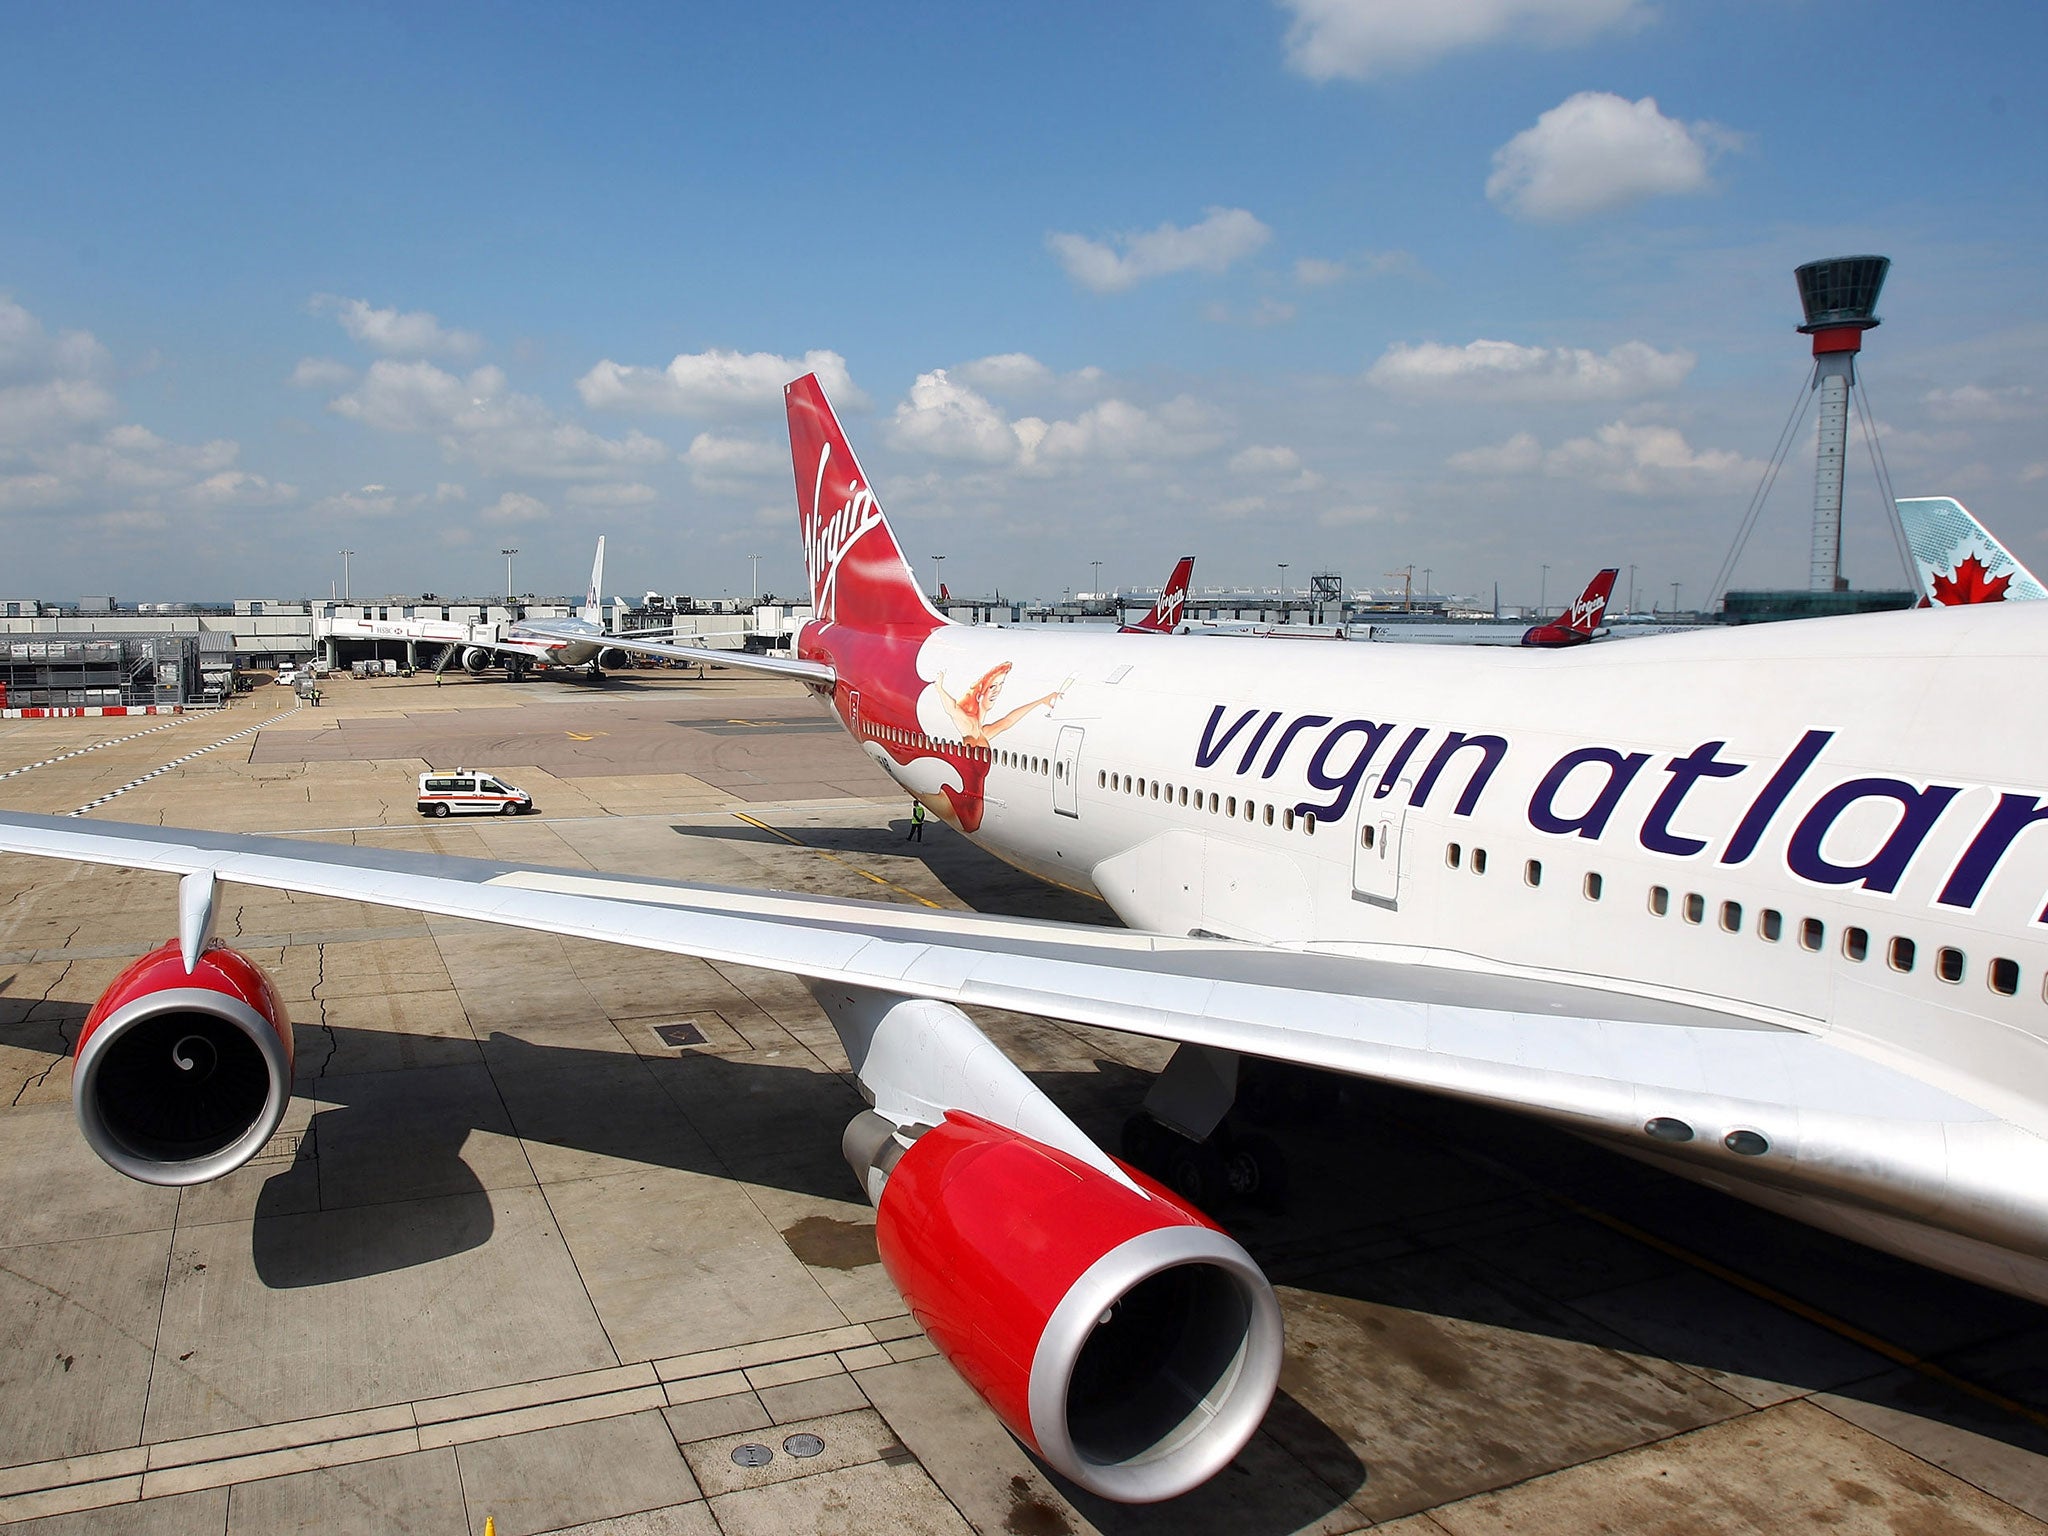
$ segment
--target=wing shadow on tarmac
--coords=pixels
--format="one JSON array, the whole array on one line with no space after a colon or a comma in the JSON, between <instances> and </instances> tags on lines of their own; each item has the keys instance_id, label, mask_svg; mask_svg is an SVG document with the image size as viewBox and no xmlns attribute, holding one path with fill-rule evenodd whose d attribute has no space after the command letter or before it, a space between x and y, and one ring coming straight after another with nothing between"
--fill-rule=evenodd
<instances>
[{"instance_id":1,"label":"wing shadow on tarmac","mask_svg":"<svg viewBox=\"0 0 2048 1536\"><path fill-rule=\"evenodd\" d=\"M910 821L906 815L882 827L836 826L791 822L786 832L802 846L795 846L775 832L742 822L703 825L675 824L671 827L679 836L755 844L784 850L793 858L824 853L870 857L915 858L952 894L978 913L1069 921L1101 926L1120 926L1114 913L1101 900L1050 885L999 860L933 817L926 821L924 839L909 841Z\"/></svg>"}]
</instances>

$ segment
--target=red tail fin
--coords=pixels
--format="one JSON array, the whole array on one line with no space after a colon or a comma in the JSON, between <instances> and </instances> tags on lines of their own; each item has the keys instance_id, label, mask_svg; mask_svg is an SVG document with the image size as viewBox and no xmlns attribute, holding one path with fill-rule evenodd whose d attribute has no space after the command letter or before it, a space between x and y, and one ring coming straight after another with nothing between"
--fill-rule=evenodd
<instances>
[{"instance_id":1,"label":"red tail fin","mask_svg":"<svg viewBox=\"0 0 2048 1536\"><path fill-rule=\"evenodd\" d=\"M1129 628L1139 630L1164 632L1176 629L1184 619L1186 602L1194 561L1193 556L1184 556L1179 559L1152 612Z\"/></svg>"},{"instance_id":2,"label":"red tail fin","mask_svg":"<svg viewBox=\"0 0 2048 1536\"><path fill-rule=\"evenodd\" d=\"M1561 618L1569 629L1589 637L1598 629L1618 574L1617 568L1606 568L1596 573L1581 595Z\"/></svg>"},{"instance_id":3,"label":"red tail fin","mask_svg":"<svg viewBox=\"0 0 2048 1536\"><path fill-rule=\"evenodd\" d=\"M802 541L816 620L876 632L909 627L923 633L946 621L932 609L919 587L815 375L807 375L786 386L785 392Z\"/></svg>"}]
</instances>

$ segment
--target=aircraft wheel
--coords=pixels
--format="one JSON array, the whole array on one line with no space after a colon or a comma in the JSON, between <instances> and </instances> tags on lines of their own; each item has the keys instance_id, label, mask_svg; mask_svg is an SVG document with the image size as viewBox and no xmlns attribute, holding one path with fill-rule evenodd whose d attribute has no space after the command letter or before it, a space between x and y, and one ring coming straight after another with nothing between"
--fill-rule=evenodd
<instances>
[{"instance_id":1,"label":"aircraft wheel","mask_svg":"<svg viewBox=\"0 0 2048 1536\"><path fill-rule=\"evenodd\" d=\"M1225 1180L1232 1196L1256 1207L1271 1209L1284 1202L1288 1185L1288 1166L1284 1155L1274 1142L1260 1134L1234 1140L1222 1159Z\"/></svg>"},{"instance_id":2,"label":"aircraft wheel","mask_svg":"<svg viewBox=\"0 0 2048 1536\"><path fill-rule=\"evenodd\" d=\"M1228 1178L1224 1160L1212 1144L1184 1142L1174 1150L1166 1165L1164 1183L1190 1204L1205 1212L1218 1204L1228 1189Z\"/></svg>"},{"instance_id":3,"label":"aircraft wheel","mask_svg":"<svg viewBox=\"0 0 2048 1536\"><path fill-rule=\"evenodd\" d=\"M437 803L433 806L432 813L436 818L445 818L451 814L450 807L445 803Z\"/></svg>"}]
</instances>

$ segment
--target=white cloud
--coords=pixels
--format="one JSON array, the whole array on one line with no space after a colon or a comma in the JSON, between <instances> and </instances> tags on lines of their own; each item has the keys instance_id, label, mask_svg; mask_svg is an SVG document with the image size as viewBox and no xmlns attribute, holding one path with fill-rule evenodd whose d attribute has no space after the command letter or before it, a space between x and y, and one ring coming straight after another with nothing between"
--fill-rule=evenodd
<instances>
[{"instance_id":1,"label":"white cloud","mask_svg":"<svg viewBox=\"0 0 2048 1536\"><path fill-rule=\"evenodd\" d=\"M426 311L401 312L395 308L377 309L364 299L318 293L308 303L313 313L333 313L344 331L358 344L390 356L417 357L437 356L470 357L482 349L482 338L475 333L443 327L436 316Z\"/></svg>"},{"instance_id":2,"label":"white cloud","mask_svg":"<svg viewBox=\"0 0 2048 1536\"><path fill-rule=\"evenodd\" d=\"M893 446L938 457L995 464L1015 462L1026 450L1026 438L1042 434L1044 423L1026 417L1035 427L1019 431L984 395L950 378L946 369L918 375L907 397L897 405L886 433Z\"/></svg>"},{"instance_id":3,"label":"white cloud","mask_svg":"<svg viewBox=\"0 0 2048 1536\"><path fill-rule=\"evenodd\" d=\"M88 332L49 334L35 316L14 301L0 298L0 510L61 513L79 527L117 534L153 533L175 525L174 510L189 525L213 512L287 504L298 496L295 487L237 467L238 445L224 438L193 445L170 442L138 424L117 422L119 403L111 387L113 364L107 350Z\"/></svg>"},{"instance_id":4,"label":"white cloud","mask_svg":"<svg viewBox=\"0 0 2048 1536\"><path fill-rule=\"evenodd\" d=\"M1650 13L1638 0L1421 0L1280 0L1294 14L1285 41L1288 66L1314 80L1365 79L1422 67L1456 51L1504 40L1558 46L1582 41L1603 30L1636 24Z\"/></svg>"},{"instance_id":5,"label":"white cloud","mask_svg":"<svg viewBox=\"0 0 2048 1536\"><path fill-rule=\"evenodd\" d=\"M1200 223L1184 228L1166 222L1150 231L1117 235L1105 242L1070 233L1050 232L1045 241L1072 280L1097 293L1123 292L1150 278L1190 270L1219 273L1263 247L1272 236L1269 228L1245 209L1211 207Z\"/></svg>"},{"instance_id":6,"label":"white cloud","mask_svg":"<svg viewBox=\"0 0 2048 1536\"><path fill-rule=\"evenodd\" d=\"M1651 196L1696 194L1710 189L1708 166L1713 154L1739 143L1738 136L1712 123L1683 124L1661 114L1653 97L1632 102L1612 93L1587 91L1576 94L1544 114L1495 153L1485 195L1517 217L1541 221L1567 221L1624 206Z\"/></svg>"},{"instance_id":7,"label":"white cloud","mask_svg":"<svg viewBox=\"0 0 2048 1536\"><path fill-rule=\"evenodd\" d=\"M1587 436L1568 440L1546 451L1532 434L1520 433L1500 444L1453 454L1447 462L1454 469L1482 475L1511 475L1537 472L1627 494L1648 494L1688 487L1731 489L1754 483L1765 466L1732 450L1694 448L1677 428L1661 424L1615 421Z\"/></svg>"},{"instance_id":8,"label":"white cloud","mask_svg":"<svg viewBox=\"0 0 2048 1536\"><path fill-rule=\"evenodd\" d=\"M1227 467L1232 473L1244 475L1283 476L1297 473L1303 468L1299 454L1291 447L1253 445L1242 449L1229 460Z\"/></svg>"},{"instance_id":9,"label":"white cloud","mask_svg":"<svg viewBox=\"0 0 2048 1536\"><path fill-rule=\"evenodd\" d=\"M1023 393L1038 392L1053 388L1058 378L1050 367L1028 354L1015 352L988 356L959 365L949 372L971 388L1001 393Z\"/></svg>"},{"instance_id":10,"label":"white cloud","mask_svg":"<svg viewBox=\"0 0 2048 1536\"><path fill-rule=\"evenodd\" d=\"M1941 421L1987 423L2016 421L2040 416L2048 407L2048 401L2029 386L2019 385L1990 388L1976 384L1966 384L1953 389L1929 391L1923 398L1932 416Z\"/></svg>"},{"instance_id":11,"label":"white cloud","mask_svg":"<svg viewBox=\"0 0 2048 1536\"><path fill-rule=\"evenodd\" d=\"M647 506L659 498L654 487L639 483L621 484L599 483L569 486L565 493L565 499L575 505L592 508L626 510Z\"/></svg>"},{"instance_id":12,"label":"white cloud","mask_svg":"<svg viewBox=\"0 0 2048 1536\"><path fill-rule=\"evenodd\" d=\"M1302 258L1296 261L1293 271L1296 283L1303 288L1317 288L1333 286L1343 282L1352 274L1346 262L1314 258Z\"/></svg>"},{"instance_id":13,"label":"white cloud","mask_svg":"<svg viewBox=\"0 0 2048 1536\"><path fill-rule=\"evenodd\" d=\"M1545 456L1539 440L1531 433L1519 432L1500 444L1485 446L1452 454L1447 462L1451 468L1465 472L1489 475L1526 474L1541 468Z\"/></svg>"},{"instance_id":14,"label":"white cloud","mask_svg":"<svg viewBox=\"0 0 2048 1536\"><path fill-rule=\"evenodd\" d=\"M527 493L508 491L503 494L490 506L482 510L479 516L483 523L495 525L513 525L540 522L550 517L550 510L544 502Z\"/></svg>"},{"instance_id":15,"label":"white cloud","mask_svg":"<svg viewBox=\"0 0 2048 1536\"><path fill-rule=\"evenodd\" d=\"M486 365L461 378L427 362L383 359L373 363L354 388L329 402L330 411L384 432L435 435L449 457L469 459L487 471L569 479L624 475L670 457L667 445L635 430L622 438L605 438L576 423L561 419L538 399L509 390L502 370Z\"/></svg>"},{"instance_id":16,"label":"white cloud","mask_svg":"<svg viewBox=\"0 0 2048 1536\"><path fill-rule=\"evenodd\" d=\"M1627 341L1602 354L1584 348L1528 347L1509 342L1480 339L1460 347L1432 343L1391 345L1366 372L1367 382L1390 393L1413 398L1543 402L1632 399L1677 388L1690 373L1698 359L1683 348L1663 353L1640 341Z\"/></svg>"},{"instance_id":17,"label":"white cloud","mask_svg":"<svg viewBox=\"0 0 2048 1536\"><path fill-rule=\"evenodd\" d=\"M891 418L887 435L893 447L948 459L1025 468L1180 457L1218 446L1223 435L1212 411L1186 396L1178 397L1150 411L1115 398L1099 402L1071 419L1048 421L1035 415L1010 419L988 399L939 370L920 375Z\"/></svg>"},{"instance_id":18,"label":"white cloud","mask_svg":"<svg viewBox=\"0 0 2048 1536\"><path fill-rule=\"evenodd\" d=\"M2039 461L2023 466L2019 477L2021 482L2031 484L2048 478L2048 461Z\"/></svg>"},{"instance_id":19,"label":"white cloud","mask_svg":"<svg viewBox=\"0 0 2048 1536\"><path fill-rule=\"evenodd\" d=\"M577 381L578 393L589 408L688 416L701 416L750 412L780 407L784 385L805 373L814 373L835 405L845 408L866 408L868 399L852 382L844 357L833 351L813 350L796 359L765 353L748 354L716 349L702 353L678 355L663 369L601 361Z\"/></svg>"},{"instance_id":20,"label":"white cloud","mask_svg":"<svg viewBox=\"0 0 2048 1536\"><path fill-rule=\"evenodd\" d=\"M294 388L319 389L337 388L352 382L356 376L354 368L333 358L314 356L301 358L287 381Z\"/></svg>"},{"instance_id":21,"label":"white cloud","mask_svg":"<svg viewBox=\"0 0 2048 1536\"><path fill-rule=\"evenodd\" d=\"M791 459L786 445L764 440L701 433L695 438L684 456L694 470L702 475L724 478L746 478L791 473Z\"/></svg>"}]
</instances>

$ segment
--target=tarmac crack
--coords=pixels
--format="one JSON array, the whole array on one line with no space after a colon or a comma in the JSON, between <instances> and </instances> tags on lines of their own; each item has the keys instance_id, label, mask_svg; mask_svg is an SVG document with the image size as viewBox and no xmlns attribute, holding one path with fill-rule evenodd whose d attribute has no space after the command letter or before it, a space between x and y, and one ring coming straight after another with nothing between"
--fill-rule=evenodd
<instances>
[{"instance_id":1,"label":"tarmac crack","mask_svg":"<svg viewBox=\"0 0 2048 1536\"><path fill-rule=\"evenodd\" d=\"M327 1001L321 994L325 984L325 943L315 944L316 962L316 979L310 991L311 1000L319 1010L319 1023L317 1027L327 1039L327 1051L315 1068L306 1075L316 1079L324 1077L338 1049L338 1038L327 1018Z\"/></svg>"},{"instance_id":2,"label":"tarmac crack","mask_svg":"<svg viewBox=\"0 0 2048 1536\"><path fill-rule=\"evenodd\" d=\"M28 1093L44 1084L57 1065L69 1056L73 1044L64 1025L61 1021L58 1025L58 1037L64 1048L54 1055L42 1071L26 1078L16 1091L10 1103L10 1107L19 1107ZM71 962L66 962L62 971L46 985L37 1003L51 1002L51 994L68 976L71 966Z\"/></svg>"}]
</instances>

